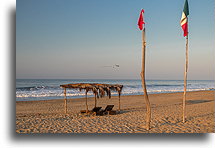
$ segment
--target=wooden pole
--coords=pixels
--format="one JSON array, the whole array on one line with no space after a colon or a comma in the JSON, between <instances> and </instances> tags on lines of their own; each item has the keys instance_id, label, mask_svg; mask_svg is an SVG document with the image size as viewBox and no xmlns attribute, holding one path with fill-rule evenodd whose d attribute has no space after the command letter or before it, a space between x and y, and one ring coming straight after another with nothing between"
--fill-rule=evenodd
<instances>
[{"instance_id":1,"label":"wooden pole","mask_svg":"<svg viewBox=\"0 0 215 148\"><path fill-rule=\"evenodd\" d=\"M95 92L95 108L97 105L97 101L96 97L97 97Z\"/></svg>"},{"instance_id":2,"label":"wooden pole","mask_svg":"<svg viewBox=\"0 0 215 148\"><path fill-rule=\"evenodd\" d=\"M66 88L64 88L64 104L65 114L67 114L67 101L66 92Z\"/></svg>"},{"instance_id":3,"label":"wooden pole","mask_svg":"<svg viewBox=\"0 0 215 148\"><path fill-rule=\"evenodd\" d=\"M120 94L119 96L119 113L120 111Z\"/></svg>"},{"instance_id":4,"label":"wooden pole","mask_svg":"<svg viewBox=\"0 0 215 148\"><path fill-rule=\"evenodd\" d=\"M183 118L183 124L185 121L185 112L186 98L186 94L187 82L187 78L188 64L188 34L186 37L186 60L185 64L184 79L184 87L183 102L183 116L182 114Z\"/></svg>"},{"instance_id":5,"label":"wooden pole","mask_svg":"<svg viewBox=\"0 0 215 148\"><path fill-rule=\"evenodd\" d=\"M145 26L142 32L142 70L140 76L141 74L142 84L142 85L144 93L144 97L146 105L147 112L146 117L146 128L148 131L150 127L151 115L151 110L150 103L148 97L146 86L145 79L145 52L146 48L145 33Z\"/></svg>"},{"instance_id":6,"label":"wooden pole","mask_svg":"<svg viewBox=\"0 0 215 148\"><path fill-rule=\"evenodd\" d=\"M87 98L87 91L85 92L86 104L86 113L88 113L88 109Z\"/></svg>"}]
</instances>

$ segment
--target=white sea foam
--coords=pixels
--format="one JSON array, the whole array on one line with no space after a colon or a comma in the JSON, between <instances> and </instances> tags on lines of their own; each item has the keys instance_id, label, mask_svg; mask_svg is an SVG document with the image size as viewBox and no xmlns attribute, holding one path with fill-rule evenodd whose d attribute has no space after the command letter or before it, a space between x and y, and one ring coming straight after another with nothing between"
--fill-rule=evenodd
<instances>
[{"instance_id":1,"label":"white sea foam","mask_svg":"<svg viewBox=\"0 0 215 148\"><path fill-rule=\"evenodd\" d=\"M60 88L60 84L75 83L82 83L89 82L93 83L97 82L102 83L122 84L124 85L122 93L122 95L139 95L143 94L143 90L142 88L141 81L139 80L87 80L89 81L81 80L46 80L48 81L42 80L17 80L16 97L18 101L21 100L36 100L57 99L62 98L64 97L63 90L64 89ZM157 80L153 80L151 81L147 81L147 90L149 94L158 93L184 92L183 91L183 81L171 81ZM209 90L214 89L214 82L212 81L188 81L187 91L192 91ZM68 89L67 92L67 96L71 98L75 98L84 97L85 95L84 91L80 92L79 90ZM93 92L89 92L87 96L92 97L93 96ZM117 95L117 92L112 92L112 96Z\"/></svg>"}]
</instances>

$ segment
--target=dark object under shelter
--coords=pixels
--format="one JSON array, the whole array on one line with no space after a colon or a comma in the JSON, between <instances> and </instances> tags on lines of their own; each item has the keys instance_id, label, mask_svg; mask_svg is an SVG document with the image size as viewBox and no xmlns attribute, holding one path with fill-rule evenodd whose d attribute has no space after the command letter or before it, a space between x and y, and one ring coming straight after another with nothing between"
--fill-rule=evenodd
<instances>
[{"instance_id":1,"label":"dark object under shelter","mask_svg":"<svg viewBox=\"0 0 215 148\"><path fill-rule=\"evenodd\" d=\"M118 92L119 100L119 112L120 110L120 98L123 86L124 85L114 84L107 84L91 83L77 83L75 84L70 84L60 85L61 88L64 88L64 99L65 113L67 113L67 104L66 89L79 89L80 91L85 90L86 106L86 110L88 113L87 97L87 93L90 91L92 91L95 97L95 108L97 103L97 98L101 98L105 96L105 94L111 98L111 92L114 91Z\"/></svg>"}]
</instances>

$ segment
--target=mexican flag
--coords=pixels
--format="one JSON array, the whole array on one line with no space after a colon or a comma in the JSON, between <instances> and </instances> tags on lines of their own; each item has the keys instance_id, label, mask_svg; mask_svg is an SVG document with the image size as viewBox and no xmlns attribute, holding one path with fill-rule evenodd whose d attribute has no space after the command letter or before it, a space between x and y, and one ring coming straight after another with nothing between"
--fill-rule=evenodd
<instances>
[{"instance_id":1,"label":"mexican flag","mask_svg":"<svg viewBox=\"0 0 215 148\"><path fill-rule=\"evenodd\" d=\"M181 20L180 23L182 28L184 32L184 37L188 35L188 18L187 18L189 14L189 11L188 2L189 1L185 0L184 8L182 14Z\"/></svg>"}]
</instances>

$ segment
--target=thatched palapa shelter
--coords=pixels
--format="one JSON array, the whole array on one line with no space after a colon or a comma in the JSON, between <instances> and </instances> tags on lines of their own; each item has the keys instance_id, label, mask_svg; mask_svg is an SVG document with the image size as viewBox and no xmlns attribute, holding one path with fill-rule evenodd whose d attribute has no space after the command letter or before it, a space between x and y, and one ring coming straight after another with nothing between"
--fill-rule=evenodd
<instances>
[{"instance_id":1,"label":"thatched palapa shelter","mask_svg":"<svg viewBox=\"0 0 215 148\"><path fill-rule=\"evenodd\" d=\"M90 83L77 83L75 84L70 84L60 85L60 87L64 88L64 101L65 109L65 113L67 113L67 104L66 89L79 89L80 91L85 90L86 106L86 112L88 112L87 97L87 93L90 91L92 91L95 97L95 108L97 103L97 98L101 98L105 96L105 94L111 98L111 92L114 91L118 92L119 100L119 112L120 110L120 98L123 86L124 85L114 84L106 84Z\"/></svg>"}]
</instances>

